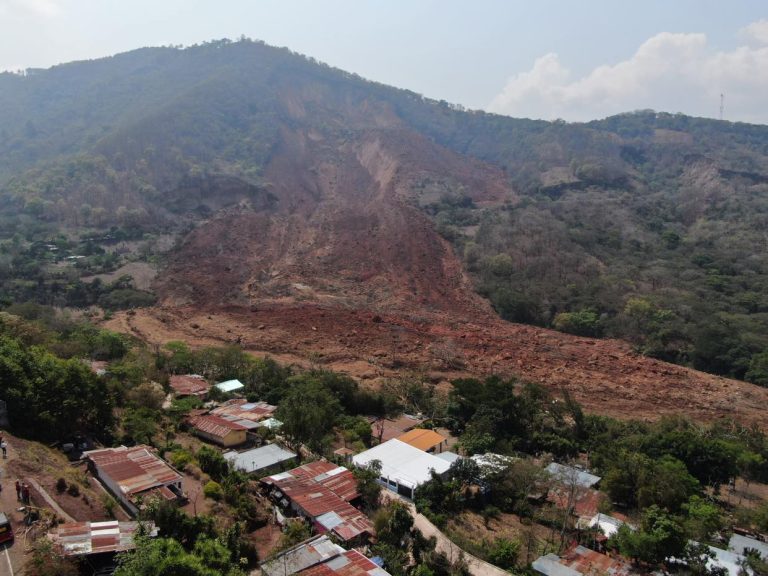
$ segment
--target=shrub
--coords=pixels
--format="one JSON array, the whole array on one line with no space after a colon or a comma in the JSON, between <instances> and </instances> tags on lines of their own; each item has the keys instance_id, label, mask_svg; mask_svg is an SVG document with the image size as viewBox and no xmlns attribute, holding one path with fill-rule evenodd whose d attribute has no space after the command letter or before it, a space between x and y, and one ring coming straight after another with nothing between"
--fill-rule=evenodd
<instances>
[{"instance_id":1,"label":"shrub","mask_svg":"<svg viewBox=\"0 0 768 576\"><path fill-rule=\"evenodd\" d=\"M62 477L61 477L57 480L56 485L56 491L60 494L67 490L68 485L67 484L66 480Z\"/></svg>"},{"instance_id":2,"label":"shrub","mask_svg":"<svg viewBox=\"0 0 768 576\"><path fill-rule=\"evenodd\" d=\"M218 482L210 481L205 484L203 491L205 497L210 498L217 501L222 499L224 495L222 487Z\"/></svg>"},{"instance_id":3,"label":"shrub","mask_svg":"<svg viewBox=\"0 0 768 576\"><path fill-rule=\"evenodd\" d=\"M78 497L80 495L80 491L78 485L74 483L70 484L66 490L68 494L74 497ZM58 487L58 481L57 483L57 489Z\"/></svg>"}]
</instances>

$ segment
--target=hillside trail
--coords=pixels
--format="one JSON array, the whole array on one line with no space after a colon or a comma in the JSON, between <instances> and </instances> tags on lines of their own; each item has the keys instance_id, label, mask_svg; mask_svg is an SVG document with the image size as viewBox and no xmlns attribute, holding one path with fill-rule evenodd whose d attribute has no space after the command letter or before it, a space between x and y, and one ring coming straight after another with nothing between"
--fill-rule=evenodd
<instances>
[{"instance_id":1,"label":"hillside trail","mask_svg":"<svg viewBox=\"0 0 768 576\"><path fill-rule=\"evenodd\" d=\"M423 515L417 512L413 503L383 488L380 495L385 502L399 501L406 506L414 521L414 525L422 534L427 539L434 537L436 544L436 551L445 554L451 563L464 560L470 573L474 576L508 576L508 572L481 559L463 550L455 544L438 528Z\"/></svg>"}]
</instances>

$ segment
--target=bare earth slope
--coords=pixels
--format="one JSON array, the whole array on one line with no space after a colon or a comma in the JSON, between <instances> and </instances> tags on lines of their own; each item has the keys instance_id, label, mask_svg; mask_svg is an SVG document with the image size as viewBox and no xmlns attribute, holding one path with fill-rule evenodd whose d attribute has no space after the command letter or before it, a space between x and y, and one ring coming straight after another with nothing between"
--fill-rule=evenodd
<instances>
[{"instance_id":1,"label":"bare earth slope","mask_svg":"<svg viewBox=\"0 0 768 576\"><path fill-rule=\"evenodd\" d=\"M116 317L109 325L155 343L181 338L197 345L237 342L249 350L274 354L284 361L300 362L310 356L321 356L325 365L373 382L399 369L426 369L443 381L463 374L517 374L557 392L567 390L590 411L625 418L655 419L665 414L684 413L702 422L730 416L745 423L767 424L768 390L635 355L627 344L613 340L593 340L501 321L472 289L451 246L440 236L418 206L443 188L464 189L476 202L491 205L518 201L498 169L458 156L396 126L381 130L365 130L342 139L312 131L283 129L281 141L266 171L271 192L278 200L275 206L258 208L245 203L221 212L194 230L172 258L158 285L162 306Z\"/></svg>"}]
</instances>

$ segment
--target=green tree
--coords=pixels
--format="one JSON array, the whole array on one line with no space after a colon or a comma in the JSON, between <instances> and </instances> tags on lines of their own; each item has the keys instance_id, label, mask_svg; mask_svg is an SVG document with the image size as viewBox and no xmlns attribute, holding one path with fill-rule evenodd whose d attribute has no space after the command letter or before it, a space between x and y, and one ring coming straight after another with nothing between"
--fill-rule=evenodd
<instances>
[{"instance_id":1,"label":"green tree","mask_svg":"<svg viewBox=\"0 0 768 576\"><path fill-rule=\"evenodd\" d=\"M333 394L316 382L296 382L281 403L275 416L283 422L282 431L294 448L298 448L301 444L306 444L312 451L322 453L328 442L328 437L336 423L341 412L341 406Z\"/></svg>"},{"instance_id":2,"label":"green tree","mask_svg":"<svg viewBox=\"0 0 768 576\"><path fill-rule=\"evenodd\" d=\"M625 556L652 565L658 565L670 556L681 557L687 542L684 529L675 518L656 506L651 506L644 513L640 530L634 531L625 524L621 526L616 534L612 537L611 542Z\"/></svg>"}]
</instances>

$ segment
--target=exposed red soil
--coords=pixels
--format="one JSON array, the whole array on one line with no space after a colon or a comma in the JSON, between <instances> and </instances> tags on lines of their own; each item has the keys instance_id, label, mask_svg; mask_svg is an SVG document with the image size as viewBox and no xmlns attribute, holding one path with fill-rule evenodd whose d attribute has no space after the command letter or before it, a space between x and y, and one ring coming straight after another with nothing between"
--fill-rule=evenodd
<instances>
[{"instance_id":1,"label":"exposed red soil","mask_svg":"<svg viewBox=\"0 0 768 576\"><path fill-rule=\"evenodd\" d=\"M622 341L580 338L548 330L490 319L484 322L430 321L386 315L377 323L372 312L339 309L308 304L265 308L253 311L221 310L211 313L189 308L139 310L133 315L119 314L107 325L111 328L132 333L149 342L161 344L171 340L181 339L197 346L239 342L245 349L257 354L272 353L279 361L305 363L307 357L320 355L325 366L371 381L395 375L399 369L434 371L446 379L471 374L479 376L490 374L516 375L541 384L557 394L566 390L589 411L621 418L655 419L668 414L684 414L703 422L729 417L746 424L768 425L768 390L742 382L714 376L641 356ZM451 369L445 362L446 354L466 363L463 369Z\"/></svg>"},{"instance_id":2,"label":"exposed red soil","mask_svg":"<svg viewBox=\"0 0 768 576\"><path fill-rule=\"evenodd\" d=\"M463 375L514 374L543 385L555 392L567 391L590 411L622 418L656 419L665 414L683 413L703 422L729 416L744 423L767 424L768 390L639 356L625 342L583 338L499 320L485 300L476 295L457 255L420 208L448 193L467 194L478 204L516 203L517 197L499 169L457 155L396 126L389 129L355 133L285 128L265 175L275 202L267 209L244 204L222 211L189 234L156 283L162 304L153 309L117 315L107 326L136 334L150 343L181 339L200 346L236 341L249 351L276 355L280 361L303 363L319 354L326 366L372 382L393 375L398 369L429 370L437 381Z\"/></svg>"}]
</instances>

